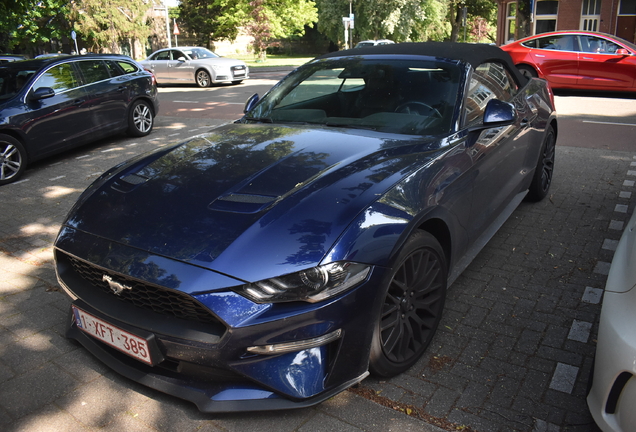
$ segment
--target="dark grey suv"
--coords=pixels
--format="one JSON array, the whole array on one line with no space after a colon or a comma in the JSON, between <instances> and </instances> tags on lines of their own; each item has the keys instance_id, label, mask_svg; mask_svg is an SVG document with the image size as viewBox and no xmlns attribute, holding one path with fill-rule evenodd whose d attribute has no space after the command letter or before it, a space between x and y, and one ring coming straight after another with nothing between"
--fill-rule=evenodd
<instances>
[{"instance_id":1,"label":"dark grey suv","mask_svg":"<svg viewBox=\"0 0 636 432\"><path fill-rule=\"evenodd\" d=\"M67 149L125 131L134 136L145 136L151 132L158 107L156 81L154 75L129 57L116 55L87 55L46 58L0 64L0 185L15 181L23 174L27 164Z\"/></svg>"}]
</instances>

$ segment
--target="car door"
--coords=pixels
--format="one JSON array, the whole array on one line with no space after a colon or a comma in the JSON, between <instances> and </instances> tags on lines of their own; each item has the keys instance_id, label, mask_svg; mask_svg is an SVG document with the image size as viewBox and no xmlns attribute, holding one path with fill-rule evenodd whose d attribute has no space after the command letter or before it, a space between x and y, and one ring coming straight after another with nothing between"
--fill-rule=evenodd
<instances>
[{"instance_id":1,"label":"car door","mask_svg":"<svg viewBox=\"0 0 636 432\"><path fill-rule=\"evenodd\" d=\"M494 220L519 192L527 171L519 168L527 164L529 142L532 134L527 125L533 114L518 86L504 65L496 62L489 62L481 65L473 72L464 106L465 128L470 128L483 123L484 112L489 100L496 99L511 103L515 108L517 118L514 124L492 128L472 133L466 143L466 151L472 160L472 174L474 191L469 234L473 240L486 230Z\"/></svg>"},{"instance_id":2,"label":"car door","mask_svg":"<svg viewBox=\"0 0 636 432\"><path fill-rule=\"evenodd\" d=\"M173 57L172 65L170 73L173 80L176 81L181 81L194 82L195 77L194 72L195 67L189 57L183 51L179 50L172 50L172 59ZM183 59L185 60L178 60Z\"/></svg>"},{"instance_id":3,"label":"car door","mask_svg":"<svg viewBox=\"0 0 636 432\"><path fill-rule=\"evenodd\" d=\"M533 41L536 44L531 51L530 54L534 62L541 70L543 74L550 83L564 85L572 85L576 84L578 77L579 48L575 36L569 35L553 35L538 38Z\"/></svg>"},{"instance_id":4,"label":"car door","mask_svg":"<svg viewBox=\"0 0 636 432\"><path fill-rule=\"evenodd\" d=\"M173 81L170 75L171 50L164 50L166 51L161 51L152 56L147 64L149 68L153 73L159 83L169 83Z\"/></svg>"},{"instance_id":5,"label":"car door","mask_svg":"<svg viewBox=\"0 0 636 432\"><path fill-rule=\"evenodd\" d=\"M76 63L81 72L82 77L88 97L88 103L91 110L96 133L103 131L111 132L115 129L121 129L125 127L127 118L127 105L129 98L129 84L121 69L113 60L106 60L86 59L88 60L81 60Z\"/></svg>"},{"instance_id":6,"label":"car door","mask_svg":"<svg viewBox=\"0 0 636 432\"><path fill-rule=\"evenodd\" d=\"M622 88L633 88L636 78L636 58L632 55L616 55L617 49L627 49L607 39L595 36L587 35L579 36L582 49L579 60L579 78L578 83L586 88L602 90L616 90Z\"/></svg>"},{"instance_id":7,"label":"car door","mask_svg":"<svg viewBox=\"0 0 636 432\"><path fill-rule=\"evenodd\" d=\"M31 151L40 157L89 140L89 134L94 126L89 101L78 72L72 62L57 63L41 73L36 79L26 97L24 118L28 119L22 127L28 138L28 145ZM39 88L48 88L53 90L54 94L49 97L35 100L31 97Z\"/></svg>"}]
</instances>

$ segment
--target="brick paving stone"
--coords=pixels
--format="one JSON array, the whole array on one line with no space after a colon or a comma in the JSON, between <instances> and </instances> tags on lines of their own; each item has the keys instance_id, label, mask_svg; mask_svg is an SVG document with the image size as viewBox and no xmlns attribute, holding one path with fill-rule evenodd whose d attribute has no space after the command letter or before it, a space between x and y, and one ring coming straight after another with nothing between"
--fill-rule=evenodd
<instances>
[{"instance_id":1,"label":"brick paving stone","mask_svg":"<svg viewBox=\"0 0 636 432\"><path fill-rule=\"evenodd\" d=\"M439 387L427 402L424 408L426 413L438 417L446 417L461 394L461 392L457 390L453 390L443 387Z\"/></svg>"}]
</instances>

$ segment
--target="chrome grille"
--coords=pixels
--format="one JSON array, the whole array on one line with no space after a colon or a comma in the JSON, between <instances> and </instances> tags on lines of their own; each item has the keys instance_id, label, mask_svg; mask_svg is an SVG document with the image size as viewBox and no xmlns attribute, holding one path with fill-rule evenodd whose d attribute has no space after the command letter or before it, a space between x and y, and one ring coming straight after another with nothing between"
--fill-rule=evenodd
<instances>
[{"instance_id":1,"label":"chrome grille","mask_svg":"<svg viewBox=\"0 0 636 432\"><path fill-rule=\"evenodd\" d=\"M203 306L187 294L161 287L156 285L148 284L129 278L124 277L116 273L99 268L91 264L67 255L68 259L76 274L104 293L134 306L161 314L195 322L206 323L219 323L218 319ZM120 294L115 295L108 283L103 279L104 275L108 275L115 281L126 285L132 288L123 290Z\"/></svg>"}]
</instances>

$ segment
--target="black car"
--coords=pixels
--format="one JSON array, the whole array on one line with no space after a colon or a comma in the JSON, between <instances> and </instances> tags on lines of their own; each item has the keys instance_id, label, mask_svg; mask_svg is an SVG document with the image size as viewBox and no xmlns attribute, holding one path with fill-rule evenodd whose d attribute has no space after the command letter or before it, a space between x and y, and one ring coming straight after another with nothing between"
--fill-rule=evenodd
<instances>
[{"instance_id":1,"label":"black car","mask_svg":"<svg viewBox=\"0 0 636 432\"><path fill-rule=\"evenodd\" d=\"M125 131L134 136L145 136L151 132L158 107L157 89L154 75L129 57L117 55L87 55L81 56L68 56L20 61L0 64L0 185L15 181L23 174L27 164L67 149Z\"/></svg>"}]
</instances>

